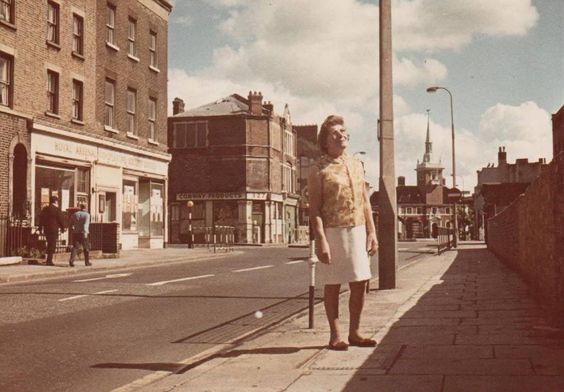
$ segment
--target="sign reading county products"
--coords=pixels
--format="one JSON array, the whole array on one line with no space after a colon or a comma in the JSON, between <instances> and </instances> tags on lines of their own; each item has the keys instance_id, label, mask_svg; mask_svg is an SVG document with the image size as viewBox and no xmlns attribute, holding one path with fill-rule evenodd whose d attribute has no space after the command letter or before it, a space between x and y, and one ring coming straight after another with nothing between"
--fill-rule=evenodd
<instances>
[{"instance_id":1,"label":"sign reading county products","mask_svg":"<svg viewBox=\"0 0 564 392\"><path fill-rule=\"evenodd\" d=\"M176 199L177 201L196 200L239 200L243 199L250 200L267 200L267 193L257 192L251 192L247 193L243 192L216 192L212 193L178 193Z\"/></svg>"}]
</instances>

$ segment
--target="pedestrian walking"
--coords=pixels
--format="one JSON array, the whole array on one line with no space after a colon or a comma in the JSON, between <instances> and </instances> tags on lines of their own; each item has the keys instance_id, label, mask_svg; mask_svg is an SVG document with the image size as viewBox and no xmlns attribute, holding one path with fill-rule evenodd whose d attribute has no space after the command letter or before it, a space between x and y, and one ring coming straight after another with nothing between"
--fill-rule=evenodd
<instances>
[{"instance_id":1,"label":"pedestrian walking","mask_svg":"<svg viewBox=\"0 0 564 392\"><path fill-rule=\"evenodd\" d=\"M39 229L40 233L44 233L46 238L47 244L46 255L47 253L46 261L46 265L54 265L53 260L53 255L56 249L56 243L58 238L59 232L64 233L65 227L63 217L58 205L58 196L51 196L49 205L44 207L41 211L39 219Z\"/></svg>"},{"instance_id":2,"label":"pedestrian walking","mask_svg":"<svg viewBox=\"0 0 564 392\"><path fill-rule=\"evenodd\" d=\"M86 210L86 204L80 204L79 206L80 210L75 212L72 216L70 222L69 227L72 234L72 249L69 261L69 266L74 267L74 260L79 247L82 247L84 255L85 265L90 266L92 265L89 260L89 238L88 240L89 233L90 215Z\"/></svg>"},{"instance_id":3,"label":"pedestrian walking","mask_svg":"<svg viewBox=\"0 0 564 392\"><path fill-rule=\"evenodd\" d=\"M318 161L309 176L310 217L315 236L316 254L321 263L318 268L318 276L320 283L324 284L324 303L330 330L329 349L342 351L347 350L349 346L373 347L377 344L375 340L363 337L360 333L360 319L364 303L366 287L371 276L370 257L376 253L378 245L364 174L364 168L360 161L346 154L349 138L342 116L331 115L327 117L321 127L318 139L319 148L324 154ZM339 325L339 296L341 284L349 283L350 290L349 311L350 316L348 344L342 340Z\"/></svg>"}]
</instances>

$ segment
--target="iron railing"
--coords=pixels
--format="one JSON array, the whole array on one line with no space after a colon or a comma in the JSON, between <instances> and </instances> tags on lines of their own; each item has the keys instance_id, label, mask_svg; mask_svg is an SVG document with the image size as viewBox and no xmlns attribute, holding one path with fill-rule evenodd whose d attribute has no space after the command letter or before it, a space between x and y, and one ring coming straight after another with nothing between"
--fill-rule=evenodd
<instances>
[{"instance_id":1,"label":"iron railing","mask_svg":"<svg viewBox=\"0 0 564 392\"><path fill-rule=\"evenodd\" d=\"M194 227L191 234L192 238L192 245L200 247L206 247L211 251L215 252L220 251L232 251L235 243L235 238L236 228L232 226L224 226L216 225L214 226L204 226ZM186 234L190 236L190 233Z\"/></svg>"},{"instance_id":2,"label":"iron railing","mask_svg":"<svg viewBox=\"0 0 564 392\"><path fill-rule=\"evenodd\" d=\"M441 227L437 227L437 246L439 255L446 250L449 250L454 247L454 230L451 228Z\"/></svg>"}]
</instances>

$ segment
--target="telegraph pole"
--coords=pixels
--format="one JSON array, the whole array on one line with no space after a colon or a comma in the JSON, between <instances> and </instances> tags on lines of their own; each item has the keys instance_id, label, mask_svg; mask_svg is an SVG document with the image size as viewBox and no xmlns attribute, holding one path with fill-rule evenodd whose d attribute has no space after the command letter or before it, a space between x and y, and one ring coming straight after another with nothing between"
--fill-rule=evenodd
<instances>
[{"instance_id":1,"label":"telegraph pole","mask_svg":"<svg viewBox=\"0 0 564 392\"><path fill-rule=\"evenodd\" d=\"M392 289L396 287L397 264L397 211L394 161L393 100L392 55L391 0L380 0L379 6L380 20L379 26L380 30L379 54L380 68L380 119L379 123L380 159L379 202L378 236L379 240L379 289Z\"/></svg>"}]
</instances>

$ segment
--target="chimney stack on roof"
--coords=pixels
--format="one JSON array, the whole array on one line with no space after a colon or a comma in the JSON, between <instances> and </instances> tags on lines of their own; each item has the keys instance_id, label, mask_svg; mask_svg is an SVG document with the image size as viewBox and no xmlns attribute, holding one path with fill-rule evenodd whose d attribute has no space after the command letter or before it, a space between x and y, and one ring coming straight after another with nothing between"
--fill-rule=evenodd
<instances>
[{"instance_id":1,"label":"chimney stack on roof","mask_svg":"<svg viewBox=\"0 0 564 392\"><path fill-rule=\"evenodd\" d=\"M261 92L256 92L249 91L248 100L249 106L249 110L250 114L255 115L262 115L262 101L263 97Z\"/></svg>"},{"instance_id":2,"label":"chimney stack on roof","mask_svg":"<svg viewBox=\"0 0 564 392\"><path fill-rule=\"evenodd\" d=\"M178 113L183 113L185 110L185 105L184 101L180 98L176 97L173 101L173 115L180 114Z\"/></svg>"},{"instance_id":3,"label":"chimney stack on roof","mask_svg":"<svg viewBox=\"0 0 564 392\"><path fill-rule=\"evenodd\" d=\"M398 179L398 186L405 186L405 177L403 176L399 176Z\"/></svg>"},{"instance_id":4,"label":"chimney stack on roof","mask_svg":"<svg viewBox=\"0 0 564 392\"><path fill-rule=\"evenodd\" d=\"M263 106L264 106L264 108L268 110L271 113L273 113L274 109L273 105L271 101L266 101Z\"/></svg>"},{"instance_id":5,"label":"chimney stack on roof","mask_svg":"<svg viewBox=\"0 0 564 392\"><path fill-rule=\"evenodd\" d=\"M504 145L503 147L499 147L498 154L498 166L502 165L507 163L507 156Z\"/></svg>"}]
</instances>

